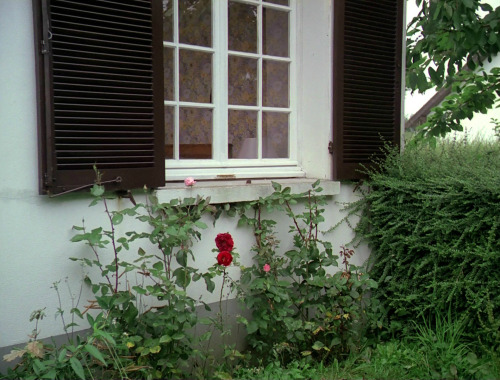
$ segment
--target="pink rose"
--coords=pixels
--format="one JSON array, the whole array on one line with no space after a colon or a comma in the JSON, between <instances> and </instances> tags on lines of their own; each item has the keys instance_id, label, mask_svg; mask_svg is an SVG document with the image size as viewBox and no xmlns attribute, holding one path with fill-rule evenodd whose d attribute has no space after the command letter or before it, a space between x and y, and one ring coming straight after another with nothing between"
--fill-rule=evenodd
<instances>
[{"instance_id":1,"label":"pink rose","mask_svg":"<svg viewBox=\"0 0 500 380\"><path fill-rule=\"evenodd\" d=\"M191 187L196 183L196 182L193 177L187 177L184 181L185 185Z\"/></svg>"},{"instance_id":2,"label":"pink rose","mask_svg":"<svg viewBox=\"0 0 500 380\"><path fill-rule=\"evenodd\" d=\"M263 267L264 272L269 272L271 268L269 264L265 264Z\"/></svg>"}]
</instances>

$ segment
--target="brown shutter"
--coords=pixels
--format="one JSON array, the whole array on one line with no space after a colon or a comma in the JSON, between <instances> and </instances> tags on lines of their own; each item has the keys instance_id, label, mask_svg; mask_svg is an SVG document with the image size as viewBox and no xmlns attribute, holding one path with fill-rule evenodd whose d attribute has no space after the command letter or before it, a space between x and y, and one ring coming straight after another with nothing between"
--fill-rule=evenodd
<instances>
[{"instance_id":1,"label":"brown shutter","mask_svg":"<svg viewBox=\"0 0 500 380\"><path fill-rule=\"evenodd\" d=\"M33 0L34 12L39 105L40 189L42 193L59 193L90 184L95 180L94 164L103 175L102 181L112 181L107 187L111 189L131 189L145 186L157 187L165 184L163 105L162 0Z\"/></svg>"},{"instance_id":2,"label":"brown shutter","mask_svg":"<svg viewBox=\"0 0 500 380\"><path fill-rule=\"evenodd\" d=\"M333 115L333 131L334 179L358 179L364 176L358 172L362 165L368 165L372 157L381 155L381 148L387 143L400 144L401 80L403 19L403 0L334 0Z\"/></svg>"}]
</instances>

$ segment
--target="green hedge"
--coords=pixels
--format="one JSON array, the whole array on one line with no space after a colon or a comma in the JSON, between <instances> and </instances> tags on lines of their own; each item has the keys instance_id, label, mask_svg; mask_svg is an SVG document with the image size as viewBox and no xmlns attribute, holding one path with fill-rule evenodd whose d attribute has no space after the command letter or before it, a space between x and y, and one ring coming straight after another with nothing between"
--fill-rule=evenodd
<instances>
[{"instance_id":1,"label":"green hedge","mask_svg":"<svg viewBox=\"0 0 500 380\"><path fill-rule=\"evenodd\" d=\"M479 334L481 341L490 345L499 339L500 317L500 142L446 142L436 148L418 147L407 149L403 154L393 153L382 163L380 171L370 173L370 181L361 201L350 206L352 212L361 213L362 217L357 227L358 236L367 239L373 250L371 276L379 282L381 295L390 321L399 328L411 325L410 321L421 321L421 317L452 311L456 317L468 318L468 332L472 335Z\"/></svg>"}]
</instances>

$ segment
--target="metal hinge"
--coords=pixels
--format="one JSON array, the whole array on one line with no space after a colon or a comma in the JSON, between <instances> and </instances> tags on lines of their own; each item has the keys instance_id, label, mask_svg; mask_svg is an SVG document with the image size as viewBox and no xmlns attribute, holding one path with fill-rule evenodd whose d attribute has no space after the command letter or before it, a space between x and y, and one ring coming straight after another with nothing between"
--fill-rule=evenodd
<instances>
[{"instance_id":1,"label":"metal hinge","mask_svg":"<svg viewBox=\"0 0 500 380\"><path fill-rule=\"evenodd\" d=\"M328 148L329 153L333 155L334 151L334 148L333 141L329 141Z\"/></svg>"},{"instance_id":2,"label":"metal hinge","mask_svg":"<svg viewBox=\"0 0 500 380\"><path fill-rule=\"evenodd\" d=\"M53 39L52 38L52 33L49 29L48 33L48 37L46 41L46 39L41 40L41 47L42 45L41 52L43 54L48 54L49 52L49 40Z\"/></svg>"},{"instance_id":3,"label":"metal hinge","mask_svg":"<svg viewBox=\"0 0 500 380\"><path fill-rule=\"evenodd\" d=\"M48 45L45 40L42 40L41 43L41 53L44 54L48 54L49 50L48 52Z\"/></svg>"}]
</instances>

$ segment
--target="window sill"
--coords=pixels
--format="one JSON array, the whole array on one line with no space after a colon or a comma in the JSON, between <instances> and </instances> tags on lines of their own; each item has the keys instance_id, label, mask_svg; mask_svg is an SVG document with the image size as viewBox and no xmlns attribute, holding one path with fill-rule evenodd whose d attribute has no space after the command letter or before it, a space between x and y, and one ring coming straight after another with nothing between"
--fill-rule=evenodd
<instances>
[{"instance_id":1,"label":"window sill","mask_svg":"<svg viewBox=\"0 0 500 380\"><path fill-rule=\"evenodd\" d=\"M249 201L257 200L261 197L265 197L271 194L273 191L271 180L251 180L251 184L244 180L216 181L199 181L192 187L186 187L183 182L167 183L166 187L157 189L157 196L160 203L167 202L173 199L180 199L199 196L206 198L210 197L212 204L229 203ZM293 179L275 179L284 187L290 186L292 193L301 193L309 190L316 179L298 178ZM322 195L335 195L340 193L340 182L328 180L321 180L321 187L323 188Z\"/></svg>"}]
</instances>

